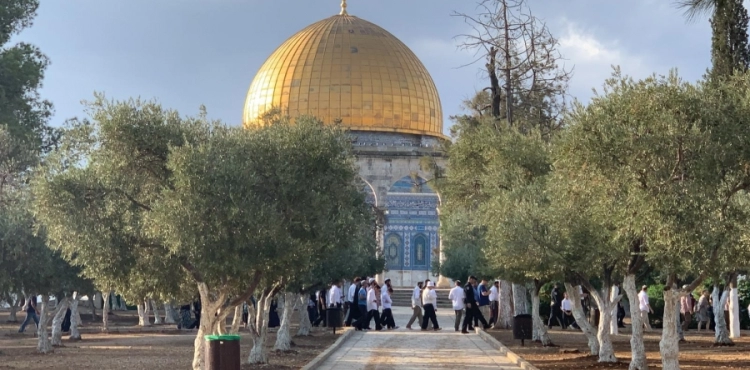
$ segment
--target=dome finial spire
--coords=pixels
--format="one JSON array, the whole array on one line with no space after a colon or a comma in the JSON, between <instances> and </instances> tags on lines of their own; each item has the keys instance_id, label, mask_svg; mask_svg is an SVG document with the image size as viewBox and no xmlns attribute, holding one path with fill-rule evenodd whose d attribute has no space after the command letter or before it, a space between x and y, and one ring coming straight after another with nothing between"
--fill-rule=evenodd
<instances>
[{"instance_id":1,"label":"dome finial spire","mask_svg":"<svg viewBox=\"0 0 750 370\"><path fill-rule=\"evenodd\" d=\"M342 0L341 3L341 10L340 15L348 15L347 10L347 2L346 0Z\"/></svg>"}]
</instances>

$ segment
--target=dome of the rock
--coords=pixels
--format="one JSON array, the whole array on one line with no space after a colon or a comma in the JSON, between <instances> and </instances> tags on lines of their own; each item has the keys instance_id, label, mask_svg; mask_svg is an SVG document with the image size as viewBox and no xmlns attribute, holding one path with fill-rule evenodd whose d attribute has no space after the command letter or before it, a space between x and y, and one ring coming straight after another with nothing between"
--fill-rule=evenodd
<instances>
[{"instance_id":1,"label":"dome of the rock","mask_svg":"<svg viewBox=\"0 0 750 370\"><path fill-rule=\"evenodd\" d=\"M308 26L285 41L263 64L251 84L245 101L243 122L247 126L255 125L262 114L275 106L291 117L306 115L314 116L329 124L340 119L343 126L355 131L391 132L442 137L443 121L441 104L435 84L423 64L405 44L381 27L360 18L348 15L345 10L341 13Z\"/></svg>"}]
</instances>

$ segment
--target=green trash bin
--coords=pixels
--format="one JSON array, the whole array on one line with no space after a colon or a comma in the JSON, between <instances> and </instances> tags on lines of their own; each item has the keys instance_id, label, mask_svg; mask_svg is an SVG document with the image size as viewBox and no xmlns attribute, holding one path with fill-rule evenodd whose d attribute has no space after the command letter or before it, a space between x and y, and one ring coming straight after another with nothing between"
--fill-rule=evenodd
<instances>
[{"instance_id":1,"label":"green trash bin","mask_svg":"<svg viewBox=\"0 0 750 370\"><path fill-rule=\"evenodd\" d=\"M241 370L240 347L240 335L209 335L205 336L206 344L205 362L206 370Z\"/></svg>"}]
</instances>

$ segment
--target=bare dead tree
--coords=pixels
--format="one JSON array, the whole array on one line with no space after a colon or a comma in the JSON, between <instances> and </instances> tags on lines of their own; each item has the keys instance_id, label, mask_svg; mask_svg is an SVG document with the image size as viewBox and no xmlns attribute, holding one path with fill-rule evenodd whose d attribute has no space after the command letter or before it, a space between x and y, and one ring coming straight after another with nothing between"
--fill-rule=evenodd
<instances>
[{"instance_id":1,"label":"bare dead tree","mask_svg":"<svg viewBox=\"0 0 750 370\"><path fill-rule=\"evenodd\" d=\"M497 119L505 118L511 127L515 124L516 118L520 118L526 124L537 125L545 129L554 130L562 125L560 117L565 108L565 99L572 70L560 65L563 58L559 51L559 42L552 35L544 22L534 16L526 4L526 0L479 0L477 8L479 12L475 15L454 12L454 16L461 17L475 32L456 36L462 40L458 48L475 51L477 58L468 65L484 60L486 73L489 80L489 86L465 105L482 115L487 111Z\"/></svg>"}]
</instances>

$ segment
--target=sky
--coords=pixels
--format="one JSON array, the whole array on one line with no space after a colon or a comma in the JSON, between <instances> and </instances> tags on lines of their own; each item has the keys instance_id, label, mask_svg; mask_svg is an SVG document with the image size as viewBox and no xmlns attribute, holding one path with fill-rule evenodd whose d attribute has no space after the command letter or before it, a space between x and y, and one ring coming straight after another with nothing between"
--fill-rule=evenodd
<instances>
[{"instance_id":1,"label":"sky","mask_svg":"<svg viewBox=\"0 0 750 370\"><path fill-rule=\"evenodd\" d=\"M184 115L196 115L201 105L206 105L209 117L231 124L240 124L245 96L253 77L267 57L286 39L309 24L338 13L340 0L43 0L33 25L12 40L34 43L52 60L40 94L56 106L51 124L58 125L71 117L85 117L83 101L92 99L94 92L102 92L112 99L144 98L158 100L163 106L177 110ZM558 39L565 66L573 69L569 95L585 103L611 74L613 65L619 65L623 73L638 78L667 73L674 67L685 80L695 81L703 75L710 63L710 27L706 16L689 22L671 0L639 0L617 1L587 0L527 0L530 9ZM461 113L460 103L487 85L481 71L483 63L465 66L476 58L473 53L459 49L457 35L472 31L462 18L451 15L455 12L474 14L478 11L474 0L348 0L349 13L379 25L396 36L414 51L432 75L440 94L445 117L444 132L448 134L449 116Z\"/></svg>"}]
</instances>

